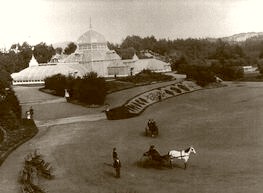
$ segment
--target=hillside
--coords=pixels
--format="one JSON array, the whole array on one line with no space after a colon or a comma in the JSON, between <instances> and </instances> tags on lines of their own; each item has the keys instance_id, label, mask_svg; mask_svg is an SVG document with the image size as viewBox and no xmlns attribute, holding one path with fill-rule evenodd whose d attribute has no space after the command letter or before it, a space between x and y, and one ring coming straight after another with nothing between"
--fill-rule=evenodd
<instances>
[{"instance_id":1,"label":"hillside","mask_svg":"<svg viewBox=\"0 0 263 193\"><path fill-rule=\"evenodd\" d=\"M221 38L222 40L232 42L241 42L251 38L258 37L260 37L261 40L263 40L263 32L248 32L246 33L242 33L231 35L233 36L225 37Z\"/></svg>"}]
</instances>

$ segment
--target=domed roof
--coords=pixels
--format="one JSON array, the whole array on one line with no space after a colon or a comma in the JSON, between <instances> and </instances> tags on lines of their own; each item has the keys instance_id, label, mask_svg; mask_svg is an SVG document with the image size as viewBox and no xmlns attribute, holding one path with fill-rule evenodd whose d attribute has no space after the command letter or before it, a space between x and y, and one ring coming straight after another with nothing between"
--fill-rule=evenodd
<instances>
[{"instance_id":1,"label":"domed roof","mask_svg":"<svg viewBox=\"0 0 263 193\"><path fill-rule=\"evenodd\" d=\"M105 37L101 34L95 31L90 29L90 30L86 32L78 38L78 44L84 44L99 43L106 43Z\"/></svg>"}]
</instances>

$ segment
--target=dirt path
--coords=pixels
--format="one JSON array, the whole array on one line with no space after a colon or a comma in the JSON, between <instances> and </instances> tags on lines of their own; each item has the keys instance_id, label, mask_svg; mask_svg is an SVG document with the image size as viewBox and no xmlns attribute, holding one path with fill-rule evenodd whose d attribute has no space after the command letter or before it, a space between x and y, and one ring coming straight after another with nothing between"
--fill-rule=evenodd
<instances>
[{"instance_id":1,"label":"dirt path","mask_svg":"<svg viewBox=\"0 0 263 193\"><path fill-rule=\"evenodd\" d=\"M100 113L98 114L91 114L87 115L79 116L64 118L49 120L40 121L36 120L35 122L38 128L41 127L47 127L56 125L67 124L79 122L96 121L100 120L104 120L106 119L106 115L104 113Z\"/></svg>"},{"instance_id":2,"label":"dirt path","mask_svg":"<svg viewBox=\"0 0 263 193\"><path fill-rule=\"evenodd\" d=\"M32 152L36 149L41 149L42 153L48 157L53 158L49 153L53 151L51 147L62 144L71 139L77 129L69 132L67 127L62 126L61 129L50 131L51 127L55 129L55 125L61 125L79 122L83 122L105 120L106 118L105 114L101 112L103 108L89 109L68 103L64 98L58 97L40 92L38 87L13 87L21 103L23 115L32 105L34 112L35 122L40 132L32 139L19 147L13 152L9 156L2 165L0 169L0 193L11 193L18 192L19 188L18 180L18 174L22 167L24 159L27 154Z\"/></svg>"}]
</instances>

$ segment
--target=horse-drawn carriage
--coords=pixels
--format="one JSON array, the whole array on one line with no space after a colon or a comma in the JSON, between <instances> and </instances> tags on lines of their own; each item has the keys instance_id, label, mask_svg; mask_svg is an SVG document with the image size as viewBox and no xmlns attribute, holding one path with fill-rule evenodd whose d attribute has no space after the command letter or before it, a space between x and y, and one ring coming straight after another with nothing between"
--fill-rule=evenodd
<instances>
[{"instance_id":1,"label":"horse-drawn carriage","mask_svg":"<svg viewBox=\"0 0 263 193\"><path fill-rule=\"evenodd\" d=\"M159 167L165 166L170 163L170 156L168 154L164 155L160 155L160 154L156 149L155 151L154 146L151 146L149 150L150 151L145 152L141 158L140 161L141 165L144 167L150 166Z\"/></svg>"},{"instance_id":2,"label":"horse-drawn carriage","mask_svg":"<svg viewBox=\"0 0 263 193\"><path fill-rule=\"evenodd\" d=\"M145 135L148 136L154 137L158 135L159 133L158 128L155 121L152 119L151 118L148 122L146 127L145 128Z\"/></svg>"},{"instance_id":3,"label":"horse-drawn carriage","mask_svg":"<svg viewBox=\"0 0 263 193\"><path fill-rule=\"evenodd\" d=\"M186 148L188 149L178 151L176 150L172 150L167 153L169 154L161 155L156 149L155 151L153 144L148 151L144 153L140 161L143 167L150 166L160 167L165 166L171 166L169 167L173 168L175 158L176 159L185 161L184 162L184 169L188 168L187 167L187 163L189 159L191 153L196 153L195 149L192 147Z\"/></svg>"}]
</instances>

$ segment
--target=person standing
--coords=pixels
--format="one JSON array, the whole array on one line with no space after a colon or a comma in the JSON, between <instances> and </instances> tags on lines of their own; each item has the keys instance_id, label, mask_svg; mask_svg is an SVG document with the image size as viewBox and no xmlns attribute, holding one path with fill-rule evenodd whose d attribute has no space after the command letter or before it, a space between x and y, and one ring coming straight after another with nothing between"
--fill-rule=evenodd
<instances>
[{"instance_id":1,"label":"person standing","mask_svg":"<svg viewBox=\"0 0 263 193\"><path fill-rule=\"evenodd\" d=\"M113 166L115 169L116 174L116 178L120 178L120 173L121 163L118 157L116 157L116 159L114 161Z\"/></svg>"},{"instance_id":2,"label":"person standing","mask_svg":"<svg viewBox=\"0 0 263 193\"><path fill-rule=\"evenodd\" d=\"M29 112L30 112L31 119L33 119L34 111L31 105Z\"/></svg>"},{"instance_id":3,"label":"person standing","mask_svg":"<svg viewBox=\"0 0 263 193\"><path fill-rule=\"evenodd\" d=\"M30 111L26 111L26 114L25 112L26 119L30 120L31 118L31 116Z\"/></svg>"},{"instance_id":4,"label":"person standing","mask_svg":"<svg viewBox=\"0 0 263 193\"><path fill-rule=\"evenodd\" d=\"M113 158L113 160L114 162L116 158L117 160L118 155L116 151L116 148L114 146L112 154Z\"/></svg>"},{"instance_id":5,"label":"person standing","mask_svg":"<svg viewBox=\"0 0 263 193\"><path fill-rule=\"evenodd\" d=\"M70 97L69 93L67 89L65 89L65 97L67 102L69 102Z\"/></svg>"}]
</instances>

